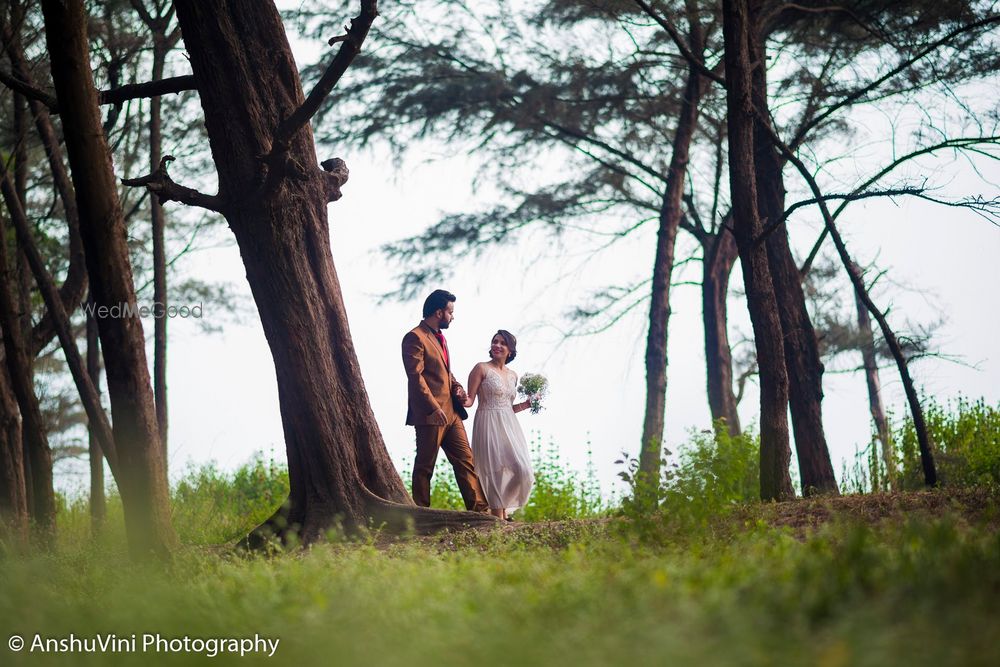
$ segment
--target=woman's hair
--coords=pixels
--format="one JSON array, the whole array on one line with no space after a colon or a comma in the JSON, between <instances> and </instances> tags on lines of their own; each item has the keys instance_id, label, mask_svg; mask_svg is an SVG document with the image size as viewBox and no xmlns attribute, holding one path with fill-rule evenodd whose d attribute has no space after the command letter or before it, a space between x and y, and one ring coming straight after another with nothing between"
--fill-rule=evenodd
<instances>
[{"instance_id":1,"label":"woman's hair","mask_svg":"<svg viewBox=\"0 0 1000 667\"><path fill-rule=\"evenodd\" d=\"M508 358L505 363L509 363L515 359L516 355L516 347L517 341L515 336L508 331L501 329L500 328L494 336L498 335L502 337L509 350Z\"/></svg>"}]
</instances>

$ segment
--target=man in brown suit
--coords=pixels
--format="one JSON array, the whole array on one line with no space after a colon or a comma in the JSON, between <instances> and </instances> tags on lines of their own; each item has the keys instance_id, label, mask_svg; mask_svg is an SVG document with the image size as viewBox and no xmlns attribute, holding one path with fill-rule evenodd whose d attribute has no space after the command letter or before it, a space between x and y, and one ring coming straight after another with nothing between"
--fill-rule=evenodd
<instances>
[{"instance_id":1,"label":"man in brown suit","mask_svg":"<svg viewBox=\"0 0 1000 667\"><path fill-rule=\"evenodd\" d=\"M455 295L443 290L436 290L426 298L423 308L423 319L420 324L405 335L402 342L402 357L408 380L408 408L406 424L416 426L416 456L413 468L412 495L416 505L430 506L430 483L439 449L443 449L453 467L458 485L468 510L486 512L489 507L474 468L473 456L462 420L468 416L462 404L466 398L466 392L450 371L450 358L443 332L454 318Z\"/></svg>"}]
</instances>

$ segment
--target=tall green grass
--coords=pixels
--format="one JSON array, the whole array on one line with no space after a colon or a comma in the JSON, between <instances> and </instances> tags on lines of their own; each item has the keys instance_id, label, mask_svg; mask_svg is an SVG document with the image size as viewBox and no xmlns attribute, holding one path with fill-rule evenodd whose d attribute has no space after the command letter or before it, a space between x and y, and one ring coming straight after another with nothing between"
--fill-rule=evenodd
<instances>
[{"instance_id":1,"label":"tall green grass","mask_svg":"<svg viewBox=\"0 0 1000 667\"><path fill-rule=\"evenodd\" d=\"M740 665L993 665L1000 660L995 634L1000 612L1000 540L995 529L968 524L956 518L915 517L907 521L873 526L836 522L801 538L759 524L737 525L722 538L701 533L665 535L663 540L641 541L604 523L526 524L518 531L497 529L384 545L374 539L318 545L307 552L252 558L194 548L183 549L168 566L132 565L122 553L87 543L67 545L56 553L0 557L0 626L6 634L57 636L156 632L168 637L243 637L257 634L281 640L275 658L118 654L112 664L220 664L455 665L580 665L659 664ZM4 665L108 664L108 657L90 654L67 656L11 653L1 646Z\"/></svg>"},{"instance_id":2,"label":"tall green grass","mask_svg":"<svg viewBox=\"0 0 1000 667\"><path fill-rule=\"evenodd\" d=\"M944 486L964 487L979 486L1000 486L1000 405L990 405L983 399L973 400L961 397L943 402L931 397L923 397L922 406L940 483ZM924 486L923 473L916 433L910 413L905 413L901 419L890 417L890 442L893 449L894 470L886 472L881 453L881 446L874 432L868 445L857 449L853 460L849 466L845 463L842 479L843 490L850 492L866 492L885 488L887 480L897 489L918 490Z\"/></svg>"}]
</instances>

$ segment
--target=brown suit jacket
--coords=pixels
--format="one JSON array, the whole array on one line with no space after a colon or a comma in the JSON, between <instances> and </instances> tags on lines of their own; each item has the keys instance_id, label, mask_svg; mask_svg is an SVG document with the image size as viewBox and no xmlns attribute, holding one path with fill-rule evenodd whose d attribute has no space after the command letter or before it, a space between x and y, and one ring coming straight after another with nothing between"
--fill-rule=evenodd
<instances>
[{"instance_id":1,"label":"brown suit jacket","mask_svg":"<svg viewBox=\"0 0 1000 667\"><path fill-rule=\"evenodd\" d=\"M430 328L422 322L405 335L402 342L402 357L408 381L408 407L406 425L429 425L429 416L439 408L443 411L449 424L456 414L456 408L453 404L452 396L456 388L461 386L454 377L445 361L444 354L440 344ZM457 413L464 419L466 415L462 416L464 409Z\"/></svg>"}]
</instances>

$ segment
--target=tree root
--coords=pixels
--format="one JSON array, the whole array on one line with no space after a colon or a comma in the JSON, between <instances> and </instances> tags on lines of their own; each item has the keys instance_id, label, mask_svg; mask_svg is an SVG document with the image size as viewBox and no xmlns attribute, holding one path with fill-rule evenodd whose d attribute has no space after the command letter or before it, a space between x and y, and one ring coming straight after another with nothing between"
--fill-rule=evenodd
<instances>
[{"instance_id":1,"label":"tree root","mask_svg":"<svg viewBox=\"0 0 1000 667\"><path fill-rule=\"evenodd\" d=\"M372 529L395 535L428 535L441 532L500 526L500 520L489 514L477 512L435 509L384 500L363 487L362 492L363 513L354 520L347 519L345 513L321 512L322 516L308 516L300 521L291 519L292 508L287 501L267 519L236 543L236 549L251 551L265 551L273 547L306 546L320 539L328 529L341 529L347 534L359 534Z\"/></svg>"}]
</instances>

